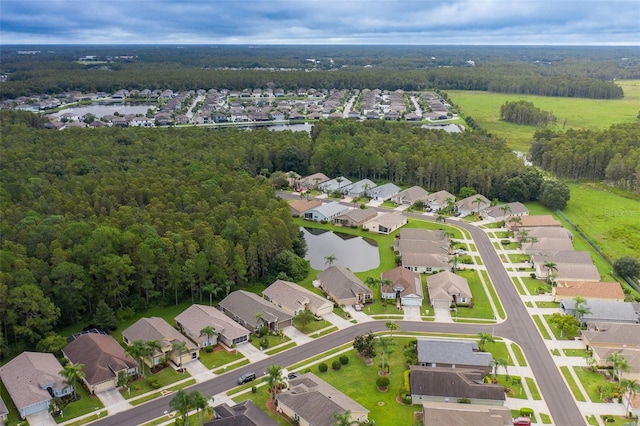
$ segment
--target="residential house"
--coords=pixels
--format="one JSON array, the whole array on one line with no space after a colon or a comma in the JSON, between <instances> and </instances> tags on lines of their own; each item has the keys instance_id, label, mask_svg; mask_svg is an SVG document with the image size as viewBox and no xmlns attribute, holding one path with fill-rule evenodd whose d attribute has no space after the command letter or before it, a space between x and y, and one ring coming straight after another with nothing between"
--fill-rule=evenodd
<instances>
[{"instance_id":1,"label":"residential house","mask_svg":"<svg viewBox=\"0 0 640 426\"><path fill-rule=\"evenodd\" d=\"M429 194L426 190L419 186L414 186L400 192L392 197L391 200L395 203L401 205L412 205L418 201L423 201L426 205Z\"/></svg>"},{"instance_id":2,"label":"residential house","mask_svg":"<svg viewBox=\"0 0 640 426\"><path fill-rule=\"evenodd\" d=\"M175 318L177 326L184 335L188 337L201 348L208 346L213 346L219 342L229 347L247 342L249 339L250 331L231 319L215 307L197 304L193 304L181 313ZM215 331L214 335L208 336L200 332L207 327L212 327Z\"/></svg>"},{"instance_id":3,"label":"residential house","mask_svg":"<svg viewBox=\"0 0 640 426\"><path fill-rule=\"evenodd\" d=\"M180 366L184 363L198 358L199 354L198 347L186 337L179 332L161 317L151 317L149 318L142 318L133 324L122 332L123 340L125 344L130 345L135 341L140 340L147 342L152 341L157 341L160 345L160 350L156 350L150 359L145 359L145 361L150 367L161 364L162 358L169 360ZM182 342L186 344L187 353L179 354L172 349L175 342Z\"/></svg>"},{"instance_id":4,"label":"residential house","mask_svg":"<svg viewBox=\"0 0 640 426\"><path fill-rule=\"evenodd\" d=\"M558 228L562 226L561 222L554 218L550 215L527 215L519 217L519 221L507 221L507 226L509 230L516 232L522 228L545 227L554 227Z\"/></svg>"},{"instance_id":5,"label":"residential house","mask_svg":"<svg viewBox=\"0 0 640 426\"><path fill-rule=\"evenodd\" d=\"M294 316L305 310L312 312L315 316L320 317L333 311L333 303L321 296L314 293L295 283L282 280L277 280L268 287L262 293L264 299L279 307L289 314Z\"/></svg>"},{"instance_id":6,"label":"residential house","mask_svg":"<svg viewBox=\"0 0 640 426\"><path fill-rule=\"evenodd\" d=\"M502 204L487 208L483 210L482 215L483 219L492 220L506 220L507 218L527 216L529 212L528 208L523 204L519 202L511 202L513 203Z\"/></svg>"},{"instance_id":7,"label":"residential house","mask_svg":"<svg viewBox=\"0 0 640 426\"><path fill-rule=\"evenodd\" d=\"M455 204L456 197L448 192L444 190L429 194L427 201L428 207L431 211L436 212L448 206L450 202Z\"/></svg>"},{"instance_id":8,"label":"residential house","mask_svg":"<svg viewBox=\"0 0 640 426\"><path fill-rule=\"evenodd\" d=\"M347 227L357 227L361 226L365 223L375 218L378 214L376 210L370 209L351 209L346 212L335 218L334 219L334 224Z\"/></svg>"},{"instance_id":9,"label":"residential house","mask_svg":"<svg viewBox=\"0 0 640 426\"><path fill-rule=\"evenodd\" d=\"M318 200L310 200L303 199L294 201L290 205L291 211L294 216L303 216L306 212L310 210L318 207L322 205L322 202Z\"/></svg>"},{"instance_id":10,"label":"residential house","mask_svg":"<svg viewBox=\"0 0 640 426\"><path fill-rule=\"evenodd\" d=\"M393 232L406 224L408 220L406 216L401 212L393 212L381 213L374 218L363 224L363 227L369 230L369 231L387 235Z\"/></svg>"},{"instance_id":11,"label":"residential house","mask_svg":"<svg viewBox=\"0 0 640 426\"><path fill-rule=\"evenodd\" d=\"M410 366L410 391L413 404L421 404L425 402L441 402L454 403L463 398L474 404L494 405L503 406L506 399L503 385L484 383L485 372L481 370L460 368L455 369L440 367L432 367Z\"/></svg>"},{"instance_id":12,"label":"residential house","mask_svg":"<svg viewBox=\"0 0 640 426\"><path fill-rule=\"evenodd\" d=\"M5 403L1 397L0 398L0 421L7 423L8 415L9 412L7 407Z\"/></svg>"},{"instance_id":13,"label":"residential house","mask_svg":"<svg viewBox=\"0 0 640 426\"><path fill-rule=\"evenodd\" d=\"M241 290L238 290L231 293L220 302L219 309L225 314L248 329L253 332L264 326L275 332L292 324L292 315L274 305L256 294Z\"/></svg>"},{"instance_id":14,"label":"residential house","mask_svg":"<svg viewBox=\"0 0 640 426\"><path fill-rule=\"evenodd\" d=\"M421 275L400 266L389 270L382 272L381 277L382 282L381 287L381 297L384 299L393 299L399 301L402 306L422 306L423 294Z\"/></svg>"},{"instance_id":15,"label":"residential house","mask_svg":"<svg viewBox=\"0 0 640 426\"><path fill-rule=\"evenodd\" d=\"M633 304L630 302L617 302L601 300L588 300L584 305L588 312L582 316L582 322L587 324L592 323L600 323L605 322L634 324L638 323L638 316L635 311ZM564 299L560 301L560 307L563 313L576 316L575 300L571 299Z\"/></svg>"},{"instance_id":16,"label":"residential house","mask_svg":"<svg viewBox=\"0 0 640 426\"><path fill-rule=\"evenodd\" d=\"M532 255L536 254L550 255L557 252L564 251L573 251L572 234L564 228L552 227L536 227L532 228L522 228L518 233L526 231L526 239L521 248L524 253ZM523 237L517 234L516 237L521 242ZM536 240L532 241L533 237Z\"/></svg>"},{"instance_id":17,"label":"residential house","mask_svg":"<svg viewBox=\"0 0 640 426\"><path fill-rule=\"evenodd\" d=\"M318 274L317 279L319 283L319 287L338 305L343 305L362 304L373 301L373 291L363 284L361 280L351 271L342 267L336 266L331 266Z\"/></svg>"},{"instance_id":18,"label":"residential house","mask_svg":"<svg viewBox=\"0 0 640 426\"><path fill-rule=\"evenodd\" d=\"M562 280L557 282L557 286L552 288L552 294L555 302L562 299L573 299L576 297L580 297L586 300L604 300L622 302L625 300L625 294L619 282L602 282L584 281Z\"/></svg>"},{"instance_id":19,"label":"residential house","mask_svg":"<svg viewBox=\"0 0 640 426\"><path fill-rule=\"evenodd\" d=\"M493 358L490 352L480 352L477 342L473 340L456 340L430 339L418 338L417 345L418 364L423 367L464 368L469 368L482 371L486 374L491 372Z\"/></svg>"},{"instance_id":20,"label":"residential house","mask_svg":"<svg viewBox=\"0 0 640 426\"><path fill-rule=\"evenodd\" d=\"M435 308L447 308L458 305L469 305L472 300L472 295L466 279L449 271L443 271L427 277L427 288L431 305Z\"/></svg>"},{"instance_id":21,"label":"residential house","mask_svg":"<svg viewBox=\"0 0 640 426\"><path fill-rule=\"evenodd\" d=\"M422 273L428 273L446 270L450 268L448 255L449 245L448 243L449 237L441 232L422 229L402 229L399 234L399 238L394 241L394 248L401 256L401 263L403 267L415 272Z\"/></svg>"},{"instance_id":22,"label":"residential house","mask_svg":"<svg viewBox=\"0 0 640 426\"><path fill-rule=\"evenodd\" d=\"M247 400L230 407L226 402L215 407L216 419L205 422L202 426L278 426L278 423L270 417L267 413L262 410L251 400Z\"/></svg>"},{"instance_id":23,"label":"residential house","mask_svg":"<svg viewBox=\"0 0 640 426\"><path fill-rule=\"evenodd\" d=\"M0 368L0 379L12 400L18 412L19 416L23 419L29 416L49 409L50 401L55 397L63 397L72 393L72 386L67 384L65 378L59 373L63 368L52 353L23 352Z\"/></svg>"},{"instance_id":24,"label":"residential house","mask_svg":"<svg viewBox=\"0 0 640 426\"><path fill-rule=\"evenodd\" d=\"M133 127L152 127L154 123L154 120L150 118L143 116L137 116L130 120L128 124Z\"/></svg>"},{"instance_id":25,"label":"residential house","mask_svg":"<svg viewBox=\"0 0 640 426\"><path fill-rule=\"evenodd\" d=\"M77 337L62 350L63 356L73 364L84 364L83 371L86 375L82 379L90 393L94 393L118 387L118 374L123 373L130 378L139 374L137 361L127 354L119 343L112 337L106 334L86 333Z\"/></svg>"},{"instance_id":26,"label":"residential house","mask_svg":"<svg viewBox=\"0 0 640 426\"><path fill-rule=\"evenodd\" d=\"M329 193L336 191L342 192L344 188L348 186L352 183L349 179L342 177L337 177L339 178L332 179L318 184L318 189L324 192Z\"/></svg>"},{"instance_id":27,"label":"residential house","mask_svg":"<svg viewBox=\"0 0 640 426\"><path fill-rule=\"evenodd\" d=\"M372 198L373 200L383 202L388 200L395 196L399 193L400 189L398 186L392 183L387 183L369 190L366 195Z\"/></svg>"},{"instance_id":28,"label":"residential house","mask_svg":"<svg viewBox=\"0 0 640 426\"><path fill-rule=\"evenodd\" d=\"M513 426L514 422L510 408L501 406L477 404L458 404L442 402L436 402L424 401L422 404L423 407L422 426L441 426L445 425L466 426L474 426L478 425L487 426Z\"/></svg>"},{"instance_id":29,"label":"residential house","mask_svg":"<svg viewBox=\"0 0 640 426\"><path fill-rule=\"evenodd\" d=\"M337 217L345 213L349 210L349 207L343 205L336 201L323 204L315 208L310 209L304 213L304 219L313 221L318 222L328 222L332 221Z\"/></svg>"},{"instance_id":30,"label":"residential house","mask_svg":"<svg viewBox=\"0 0 640 426\"><path fill-rule=\"evenodd\" d=\"M405 268L418 273L430 273L449 270L450 269L449 258L447 255L424 253L402 253L401 265Z\"/></svg>"},{"instance_id":31,"label":"residential house","mask_svg":"<svg viewBox=\"0 0 640 426\"><path fill-rule=\"evenodd\" d=\"M363 196L368 192L376 187L376 184L372 181L368 179L364 179L348 185L341 186L339 190L344 194L349 197L355 198L359 198Z\"/></svg>"},{"instance_id":32,"label":"residential house","mask_svg":"<svg viewBox=\"0 0 640 426\"><path fill-rule=\"evenodd\" d=\"M301 426L332 426L336 424L335 414L343 414L350 412L350 422L368 423L369 410L347 396L312 373L307 373L297 378L289 381L289 390L276 395L277 411L291 419Z\"/></svg>"},{"instance_id":33,"label":"residential house","mask_svg":"<svg viewBox=\"0 0 640 426\"><path fill-rule=\"evenodd\" d=\"M491 201L484 196L480 194L476 194L474 195L455 202L457 211L461 216L466 216L473 213L478 213L490 207L491 207Z\"/></svg>"},{"instance_id":34,"label":"residential house","mask_svg":"<svg viewBox=\"0 0 640 426\"><path fill-rule=\"evenodd\" d=\"M563 251L551 252L547 253L541 252L536 252L531 255L531 261L538 278L545 280L550 272L553 274L555 280L568 281L588 281L595 282L600 281L600 274L593 262L590 253L585 251L561 250ZM549 262L555 264L555 271L551 271L545 266Z\"/></svg>"}]
</instances>

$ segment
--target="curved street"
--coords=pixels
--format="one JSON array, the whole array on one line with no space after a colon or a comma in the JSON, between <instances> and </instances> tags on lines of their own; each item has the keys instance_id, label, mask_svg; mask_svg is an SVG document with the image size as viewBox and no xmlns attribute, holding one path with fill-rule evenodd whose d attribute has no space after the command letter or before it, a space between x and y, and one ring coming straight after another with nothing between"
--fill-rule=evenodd
<instances>
[{"instance_id":1,"label":"curved street","mask_svg":"<svg viewBox=\"0 0 640 426\"><path fill-rule=\"evenodd\" d=\"M586 421L579 409L570 390L562 377L535 324L530 316L487 235L480 229L473 225L461 221L457 221L451 225L462 227L470 233L491 280L502 303L507 316L506 320L496 325L478 325L459 323L448 323L397 321L400 331L435 332L469 334L474 335L480 332L491 332L514 341L520 345L532 370L554 423L558 425L585 425ZM352 341L355 336L371 331L386 331L385 321L371 321L355 324L349 328L332 333L328 335L219 376L207 381L189 387L188 390L198 390L204 395L216 395L237 386L237 377L246 371L254 371L260 376L273 364L288 366ZM118 426L125 424L141 424L161 416L168 408L170 397L165 396L125 411L94 422L99 425ZM422 215L411 214L415 219L430 220L435 218ZM298 197L296 195L286 194L286 198Z\"/></svg>"}]
</instances>

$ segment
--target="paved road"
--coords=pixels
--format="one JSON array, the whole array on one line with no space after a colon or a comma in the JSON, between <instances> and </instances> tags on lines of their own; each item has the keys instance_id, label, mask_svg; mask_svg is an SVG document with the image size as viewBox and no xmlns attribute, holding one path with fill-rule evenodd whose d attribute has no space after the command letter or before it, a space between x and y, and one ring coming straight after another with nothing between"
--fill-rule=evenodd
<instances>
[{"instance_id":1,"label":"paved road","mask_svg":"<svg viewBox=\"0 0 640 426\"><path fill-rule=\"evenodd\" d=\"M536 379L555 424L569 426L586 424L571 392L562 378L533 321L527 312L522 301L487 235L475 226L462 222L454 224L469 231L495 288L498 293L508 317L506 321L496 325L446 324L442 323L397 321L400 331L414 331L470 334L474 335L481 331L494 333L517 342L521 346ZM225 374L208 381L191 386L188 390L197 390L206 396L215 395L234 387L238 376L247 371L255 371L259 377L273 364L288 366L351 341L355 336L370 331L386 331L385 321L372 321L358 324L323 337L306 344L272 356L268 358ZM96 425L113 426L141 424L163 415L168 406L171 396L154 399L147 403L95 422ZM417 218L430 219L422 215L410 215Z\"/></svg>"}]
</instances>

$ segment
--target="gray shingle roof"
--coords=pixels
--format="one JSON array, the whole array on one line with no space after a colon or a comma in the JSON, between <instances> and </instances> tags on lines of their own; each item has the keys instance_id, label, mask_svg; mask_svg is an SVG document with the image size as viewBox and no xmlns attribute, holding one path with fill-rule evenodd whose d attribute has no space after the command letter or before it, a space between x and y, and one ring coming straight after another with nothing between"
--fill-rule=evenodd
<instances>
[{"instance_id":1,"label":"gray shingle roof","mask_svg":"<svg viewBox=\"0 0 640 426\"><path fill-rule=\"evenodd\" d=\"M231 341L236 338L250 334L250 331L245 328L231 319L215 307L203 305L194 304L178 315L175 319L185 330L189 332L197 339L200 335L200 331L208 326L214 327L216 331L226 338Z\"/></svg>"},{"instance_id":2,"label":"gray shingle roof","mask_svg":"<svg viewBox=\"0 0 640 426\"><path fill-rule=\"evenodd\" d=\"M459 298L462 297L471 298L472 294L466 279L449 271L444 271L427 277L427 287L430 300L453 300L453 295Z\"/></svg>"},{"instance_id":3,"label":"gray shingle roof","mask_svg":"<svg viewBox=\"0 0 640 426\"><path fill-rule=\"evenodd\" d=\"M315 208L309 210L309 211L314 210L323 216L329 218L339 214L343 212L346 212L349 208L343 205L336 201L331 202L323 204Z\"/></svg>"},{"instance_id":4,"label":"gray shingle roof","mask_svg":"<svg viewBox=\"0 0 640 426\"><path fill-rule=\"evenodd\" d=\"M466 369L437 368L425 367L411 366L410 380L411 394L447 398L461 398L478 399L500 401L504 402L506 398L503 386L498 384L489 384L483 383L484 373L478 370Z\"/></svg>"},{"instance_id":5,"label":"gray shingle roof","mask_svg":"<svg viewBox=\"0 0 640 426\"><path fill-rule=\"evenodd\" d=\"M262 314L262 320L270 323L274 322L278 323L292 319L292 316L255 294L241 290L238 290L231 293L220 302L219 306L233 314L249 325L254 328L258 328L258 321L256 317L256 313Z\"/></svg>"},{"instance_id":6,"label":"gray shingle roof","mask_svg":"<svg viewBox=\"0 0 640 426\"><path fill-rule=\"evenodd\" d=\"M296 311L307 306L313 313L327 305L334 306L331 302L319 295L315 294L299 285L288 281L281 280L277 280L263 291L263 295L275 303L280 303L291 311Z\"/></svg>"},{"instance_id":7,"label":"gray shingle roof","mask_svg":"<svg viewBox=\"0 0 640 426\"><path fill-rule=\"evenodd\" d=\"M474 341L461 341L449 340L427 339L417 339L418 362L423 363L447 364L456 365L475 366L485 368L491 365L493 358L491 354L487 352L478 352L478 344Z\"/></svg>"},{"instance_id":8,"label":"gray shingle roof","mask_svg":"<svg viewBox=\"0 0 640 426\"><path fill-rule=\"evenodd\" d=\"M330 292L340 299L345 299L353 297L356 294L373 294L372 290L365 286L353 272L342 267L336 266L331 266L318 274L318 278Z\"/></svg>"},{"instance_id":9,"label":"gray shingle roof","mask_svg":"<svg viewBox=\"0 0 640 426\"><path fill-rule=\"evenodd\" d=\"M215 407L216 413L222 417L222 418L203 423L205 426L277 426L278 424L266 413L259 408L250 400L248 400L230 407L227 402Z\"/></svg>"},{"instance_id":10,"label":"gray shingle roof","mask_svg":"<svg viewBox=\"0 0 640 426\"><path fill-rule=\"evenodd\" d=\"M585 306L591 311L582 317L583 322L597 322L601 321L610 322L617 322L634 323L638 322L638 317L632 303L628 302L623 302L600 300L586 300ZM564 299L560 301L561 308L571 315L575 312L575 301L571 299Z\"/></svg>"},{"instance_id":11,"label":"gray shingle roof","mask_svg":"<svg viewBox=\"0 0 640 426\"><path fill-rule=\"evenodd\" d=\"M192 351L198 348L196 345L178 331L162 318L156 317L142 318L126 329L122 333L129 343L136 340L153 341L157 341L163 346L172 346L174 341L186 342L188 349Z\"/></svg>"},{"instance_id":12,"label":"gray shingle roof","mask_svg":"<svg viewBox=\"0 0 640 426\"><path fill-rule=\"evenodd\" d=\"M402 191L397 195L397 199L412 204L416 201L421 200L426 200L428 197L428 192L420 186L414 186Z\"/></svg>"}]
</instances>

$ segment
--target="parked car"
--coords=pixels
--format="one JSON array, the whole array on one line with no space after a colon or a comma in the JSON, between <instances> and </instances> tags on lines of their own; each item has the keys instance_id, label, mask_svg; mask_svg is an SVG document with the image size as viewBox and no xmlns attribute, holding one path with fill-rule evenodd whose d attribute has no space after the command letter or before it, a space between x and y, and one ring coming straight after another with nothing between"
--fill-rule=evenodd
<instances>
[{"instance_id":1,"label":"parked car","mask_svg":"<svg viewBox=\"0 0 640 426\"><path fill-rule=\"evenodd\" d=\"M353 305L352 306L355 311L361 311L362 309L361 305L357 304L355 304Z\"/></svg>"},{"instance_id":2,"label":"parked car","mask_svg":"<svg viewBox=\"0 0 640 426\"><path fill-rule=\"evenodd\" d=\"M254 372L247 372L249 373L245 373L238 378L238 384L241 385L252 381L256 379L256 376Z\"/></svg>"},{"instance_id":3,"label":"parked car","mask_svg":"<svg viewBox=\"0 0 640 426\"><path fill-rule=\"evenodd\" d=\"M287 375L288 380L292 380L297 378L301 376L300 373L294 372L292 372Z\"/></svg>"}]
</instances>

